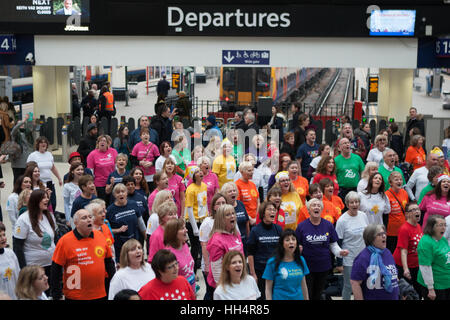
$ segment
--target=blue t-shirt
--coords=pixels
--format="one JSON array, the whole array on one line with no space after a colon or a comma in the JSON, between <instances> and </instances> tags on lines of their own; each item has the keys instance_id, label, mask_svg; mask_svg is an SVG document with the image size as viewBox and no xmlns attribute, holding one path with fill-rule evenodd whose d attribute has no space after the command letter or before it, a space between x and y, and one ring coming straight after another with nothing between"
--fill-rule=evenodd
<instances>
[{"instance_id":1,"label":"blue t-shirt","mask_svg":"<svg viewBox=\"0 0 450 320\"><path fill-rule=\"evenodd\" d=\"M275 269L276 265L275 258L273 257L268 260L263 276L264 279L273 281L273 289L272 300L304 300L301 283L304 276L309 275L309 270L303 257L301 257L302 266L298 265L296 261L286 262L281 261L277 269Z\"/></svg>"},{"instance_id":2,"label":"blue t-shirt","mask_svg":"<svg viewBox=\"0 0 450 320\"><path fill-rule=\"evenodd\" d=\"M272 257L278 244L279 238L282 232L281 226L274 224L267 225L263 222L260 222L259 224L252 228L247 242L248 250L248 254L254 256L254 262L255 270L259 270L264 271L266 265L269 258Z\"/></svg>"},{"instance_id":3,"label":"blue t-shirt","mask_svg":"<svg viewBox=\"0 0 450 320\"><path fill-rule=\"evenodd\" d=\"M398 277L398 271L396 267L395 261L391 253L388 249L385 248L381 256L383 263L391 274L391 282L393 290L390 293L383 288L384 281L383 277L379 271L375 283L368 281L369 273L372 269L370 266L370 262L371 252L365 247L360 253L354 260L351 275L351 280L362 281L361 286L364 300L398 300L399 296ZM377 265L375 268L379 268Z\"/></svg>"},{"instance_id":4,"label":"blue t-shirt","mask_svg":"<svg viewBox=\"0 0 450 320\"><path fill-rule=\"evenodd\" d=\"M245 244L247 240L247 233L246 224L248 220L249 222L249 217L245 207L243 203L241 201L237 200L237 206L235 207L235 211L237 220L237 224L240 232L241 233L241 237L243 244Z\"/></svg>"},{"instance_id":5,"label":"blue t-shirt","mask_svg":"<svg viewBox=\"0 0 450 320\"><path fill-rule=\"evenodd\" d=\"M127 204L124 206L118 206L113 203L107 208L107 212L106 217L110 224L113 229L117 229L125 225L129 226L127 230L121 233L117 233L115 236L115 240L114 244L116 252L116 258L120 258L120 252L123 244L128 240L133 238L140 241L140 235L138 225L138 218L141 216L140 211L135 201L131 200L127 200Z\"/></svg>"},{"instance_id":6,"label":"blue t-shirt","mask_svg":"<svg viewBox=\"0 0 450 320\"><path fill-rule=\"evenodd\" d=\"M134 192L132 195L128 194L128 199L131 200L135 201L140 211L141 215L144 219L144 223L146 219L148 219L149 214L148 207L148 203L147 199L142 193Z\"/></svg>"},{"instance_id":7,"label":"blue t-shirt","mask_svg":"<svg viewBox=\"0 0 450 320\"><path fill-rule=\"evenodd\" d=\"M313 158L315 158L319 153L319 146L316 142L312 147L305 142L298 148L296 156L297 159L301 158L302 159L301 164L302 176L306 177L309 169L310 164Z\"/></svg>"},{"instance_id":8,"label":"blue t-shirt","mask_svg":"<svg viewBox=\"0 0 450 320\"><path fill-rule=\"evenodd\" d=\"M302 254L306 261L311 272L324 272L331 269L332 267L330 255L330 244L338 241L338 236L333 225L325 219L321 219L320 224L316 226L311 223L310 219L307 219L299 224L295 232L298 238L299 244L303 246Z\"/></svg>"},{"instance_id":9,"label":"blue t-shirt","mask_svg":"<svg viewBox=\"0 0 450 320\"><path fill-rule=\"evenodd\" d=\"M92 201L92 200L97 198L97 196L95 195L91 195L93 196L89 199L87 199L81 196L81 195L76 198L75 199L73 203L71 213L71 215L72 219L74 215L78 210L82 209Z\"/></svg>"}]
</instances>

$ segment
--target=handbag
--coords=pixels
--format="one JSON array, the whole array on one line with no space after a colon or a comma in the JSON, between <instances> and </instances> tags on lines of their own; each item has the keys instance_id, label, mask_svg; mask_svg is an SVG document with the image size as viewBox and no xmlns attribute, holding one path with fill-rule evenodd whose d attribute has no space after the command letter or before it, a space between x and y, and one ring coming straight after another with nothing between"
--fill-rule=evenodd
<instances>
[{"instance_id":1,"label":"handbag","mask_svg":"<svg viewBox=\"0 0 450 320\"><path fill-rule=\"evenodd\" d=\"M10 159L14 160L18 158L22 153L22 149L20 145L16 142L11 140L3 143L0 149L0 153L4 155L8 155Z\"/></svg>"}]
</instances>

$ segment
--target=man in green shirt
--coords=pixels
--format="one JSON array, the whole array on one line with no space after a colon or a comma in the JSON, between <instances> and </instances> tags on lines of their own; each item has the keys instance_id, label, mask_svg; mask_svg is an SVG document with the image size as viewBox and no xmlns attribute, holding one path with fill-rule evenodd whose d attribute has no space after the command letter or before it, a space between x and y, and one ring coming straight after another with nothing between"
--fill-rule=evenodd
<instances>
[{"instance_id":1,"label":"man in green shirt","mask_svg":"<svg viewBox=\"0 0 450 320\"><path fill-rule=\"evenodd\" d=\"M392 149L386 149L383 153L383 162L380 163L378 171L379 171L383 178L385 186L385 190L388 190L390 187L389 179L388 179L390 174L394 171L395 171L399 172L402 176L404 186L406 183L403 173L401 169L395 166L395 151Z\"/></svg>"},{"instance_id":2,"label":"man in green shirt","mask_svg":"<svg viewBox=\"0 0 450 320\"><path fill-rule=\"evenodd\" d=\"M361 157L351 152L351 146L350 142L348 138L341 138L338 146L341 153L334 159L336 168L336 175L339 186L339 196L344 200L347 193L351 191L356 191L357 186L361 176L361 174L365 167Z\"/></svg>"}]
</instances>

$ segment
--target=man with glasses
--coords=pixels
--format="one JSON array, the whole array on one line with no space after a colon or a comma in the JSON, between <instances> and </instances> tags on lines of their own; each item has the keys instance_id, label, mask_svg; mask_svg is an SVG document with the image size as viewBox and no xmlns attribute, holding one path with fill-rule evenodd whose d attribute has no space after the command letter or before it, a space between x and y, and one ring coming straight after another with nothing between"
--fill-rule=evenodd
<instances>
[{"instance_id":1,"label":"man with glasses","mask_svg":"<svg viewBox=\"0 0 450 320\"><path fill-rule=\"evenodd\" d=\"M390 149L386 149L383 153L383 162L380 163L378 170L382 176L384 181L385 186L385 190L388 190L390 187L389 177L392 172L395 171L399 172L401 174L404 186L406 183L403 173L401 169L395 166L395 156L396 154L394 150Z\"/></svg>"}]
</instances>

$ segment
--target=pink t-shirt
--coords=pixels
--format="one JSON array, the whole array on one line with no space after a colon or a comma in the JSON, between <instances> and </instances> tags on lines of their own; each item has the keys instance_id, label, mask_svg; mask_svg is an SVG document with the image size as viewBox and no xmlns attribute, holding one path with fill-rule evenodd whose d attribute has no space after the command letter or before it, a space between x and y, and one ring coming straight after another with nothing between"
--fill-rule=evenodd
<instances>
[{"instance_id":1,"label":"pink t-shirt","mask_svg":"<svg viewBox=\"0 0 450 320\"><path fill-rule=\"evenodd\" d=\"M175 254L177 260L179 265L179 275L184 277L188 280L195 293L195 283L194 264L194 260L190 252L189 246L185 243L180 250L176 249L172 247L168 246L166 248Z\"/></svg>"},{"instance_id":2,"label":"pink t-shirt","mask_svg":"<svg viewBox=\"0 0 450 320\"><path fill-rule=\"evenodd\" d=\"M210 208L211 202L214 195L220 188L218 178L216 174L211 171L209 171L208 175L207 175L203 177L203 181L207 186L207 202L208 208ZM191 178L188 183L188 186L193 182Z\"/></svg>"},{"instance_id":3,"label":"pink t-shirt","mask_svg":"<svg viewBox=\"0 0 450 320\"><path fill-rule=\"evenodd\" d=\"M105 187L109 174L115 170L115 162L118 152L113 148L109 148L104 152L99 151L101 150L96 149L90 152L87 158L87 167L93 170L94 174L94 183L96 187Z\"/></svg>"},{"instance_id":4,"label":"pink t-shirt","mask_svg":"<svg viewBox=\"0 0 450 320\"><path fill-rule=\"evenodd\" d=\"M152 212L153 214L152 207L153 203L156 196L156 195L159 191L160 190L156 189L149 195L148 200L148 208L151 214Z\"/></svg>"},{"instance_id":5,"label":"pink t-shirt","mask_svg":"<svg viewBox=\"0 0 450 320\"><path fill-rule=\"evenodd\" d=\"M426 195L421 202L419 206L420 210L425 211L423 222L423 228L425 228L427 220L429 216L434 214L439 215L445 218L450 214L450 202L447 202L446 197L442 197L438 200L434 194L430 195Z\"/></svg>"},{"instance_id":6,"label":"pink t-shirt","mask_svg":"<svg viewBox=\"0 0 450 320\"><path fill-rule=\"evenodd\" d=\"M240 251L244 256L243 246L240 234L236 236L232 234L224 233L220 233L216 232L210 239L207 244L207 250L209 254L210 265L209 272L207 277L207 281L209 285L215 288L216 284L213 276L211 266L211 262L213 262L223 258L225 254L229 251L234 250Z\"/></svg>"},{"instance_id":7,"label":"pink t-shirt","mask_svg":"<svg viewBox=\"0 0 450 320\"><path fill-rule=\"evenodd\" d=\"M154 162L155 164L155 159L160 156L159 150L158 149L156 145L150 142L150 143L146 145L141 141L142 142L137 143L134 147L131 154L132 155L136 157L138 161L144 160L153 162L153 166L146 168L139 166L143 171L144 172L144 176L153 175L154 175L156 171L155 169Z\"/></svg>"},{"instance_id":8,"label":"pink t-shirt","mask_svg":"<svg viewBox=\"0 0 450 320\"><path fill-rule=\"evenodd\" d=\"M164 249L164 230L160 225L153 233L150 238L149 245L149 247L148 262L151 263L153 257L159 249Z\"/></svg>"},{"instance_id":9,"label":"pink t-shirt","mask_svg":"<svg viewBox=\"0 0 450 320\"><path fill-rule=\"evenodd\" d=\"M181 210L181 205L180 194L185 192L186 188L180 175L174 174L168 181L168 189L171 191L176 203L178 210L177 215L178 213L178 217L180 217L182 213Z\"/></svg>"}]
</instances>

